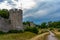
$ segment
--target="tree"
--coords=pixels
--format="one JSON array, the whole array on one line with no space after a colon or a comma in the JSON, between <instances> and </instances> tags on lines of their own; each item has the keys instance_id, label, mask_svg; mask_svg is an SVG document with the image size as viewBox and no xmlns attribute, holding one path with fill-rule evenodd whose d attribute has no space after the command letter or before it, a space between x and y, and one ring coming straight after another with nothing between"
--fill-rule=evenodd
<instances>
[{"instance_id":1,"label":"tree","mask_svg":"<svg viewBox=\"0 0 60 40\"><path fill-rule=\"evenodd\" d=\"M0 11L0 16L4 18L9 18L9 13L7 9L3 9L1 10Z\"/></svg>"},{"instance_id":2,"label":"tree","mask_svg":"<svg viewBox=\"0 0 60 40\"><path fill-rule=\"evenodd\" d=\"M44 22L41 24L41 28L47 28L47 26L46 22Z\"/></svg>"},{"instance_id":3,"label":"tree","mask_svg":"<svg viewBox=\"0 0 60 40\"><path fill-rule=\"evenodd\" d=\"M38 34L38 29L35 27L28 27L24 30L27 31L32 32Z\"/></svg>"}]
</instances>

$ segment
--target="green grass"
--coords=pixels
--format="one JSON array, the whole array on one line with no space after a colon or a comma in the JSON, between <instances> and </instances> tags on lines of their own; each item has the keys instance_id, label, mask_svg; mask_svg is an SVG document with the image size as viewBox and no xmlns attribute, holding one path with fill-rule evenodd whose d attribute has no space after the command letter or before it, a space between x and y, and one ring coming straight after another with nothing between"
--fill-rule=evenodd
<instances>
[{"instance_id":1,"label":"green grass","mask_svg":"<svg viewBox=\"0 0 60 40\"><path fill-rule=\"evenodd\" d=\"M56 31L54 32L56 36L58 39L59 40L60 40L60 32Z\"/></svg>"},{"instance_id":2,"label":"green grass","mask_svg":"<svg viewBox=\"0 0 60 40\"><path fill-rule=\"evenodd\" d=\"M56 36L58 39L59 40L60 40L60 35L57 34Z\"/></svg>"},{"instance_id":3,"label":"green grass","mask_svg":"<svg viewBox=\"0 0 60 40\"><path fill-rule=\"evenodd\" d=\"M32 40L46 40L47 36L48 36L49 32L47 32L36 36L31 39Z\"/></svg>"},{"instance_id":4,"label":"green grass","mask_svg":"<svg viewBox=\"0 0 60 40\"><path fill-rule=\"evenodd\" d=\"M35 34L30 32L27 32L23 33L16 33L8 34L0 35L0 40L28 40L33 37L37 35Z\"/></svg>"}]
</instances>

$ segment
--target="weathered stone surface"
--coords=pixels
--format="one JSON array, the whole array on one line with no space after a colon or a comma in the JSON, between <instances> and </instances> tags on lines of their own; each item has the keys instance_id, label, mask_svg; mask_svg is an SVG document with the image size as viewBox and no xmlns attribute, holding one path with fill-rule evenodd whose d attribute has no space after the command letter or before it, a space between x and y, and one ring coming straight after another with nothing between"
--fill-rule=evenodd
<instances>
[{"instance_id":1,"label":"weathered stone surface","mask_svg":"<svg viewBox=\"0 0 60 40\"><path fill-rule=\"evenodd\" d=\"M0 30L6 32L11 29L11 26L8 19L3 19L5 18L0 17Z\"/></svg>"},{"instance_id":2,"label":"weathered stone surface","mask_svg":"<svg viewBox=\"0 0 60 40\"><path fill-rule=\"evenodd\" d=\"M9 11L10 15L11 24L13 28L14 29L18 30L23 29L22 17L22 10L14 9L12 9Z\"/></svg>"},{"instance_id":3,"label":"weathered stone surface","mask_svg":"<svg viewBox=\"0 0 60 40\"><path fill-rule=\"evenodd\" d=\"M9 11L9 19L5 19L1 17L0 18L0 30L6 32L12 29L15 30L23 30L23 26L22 19L22 10L20 9L12 9L10 10Z\"/></svg>"}]
</instances>

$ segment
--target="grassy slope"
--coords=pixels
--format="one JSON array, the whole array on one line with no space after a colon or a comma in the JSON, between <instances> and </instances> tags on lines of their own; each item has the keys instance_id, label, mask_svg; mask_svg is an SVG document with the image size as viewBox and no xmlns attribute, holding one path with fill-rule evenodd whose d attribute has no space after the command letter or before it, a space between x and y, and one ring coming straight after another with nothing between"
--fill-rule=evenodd
<instances>
[{"instance_id":1,"label":"grassy slope","mask_svg":"<svg viewBox=\"0 0 60 40\"><path fill-rule=\"evenodd\" d=\"M38 35L31 39L29 40L46 40L46 38L49 33L47 33L49 32Z\"/></svg>"},{"instance_id":2,"label":"grassy slope","mask_svg":"<svg viewBox=\"0 0 60 40\"><path fill-rule=\"evenodd\" d=\"M0 35L0 40L28 40L36 35L36 34L29 32L24 32L26 33L21 33L9 34Z\"/></svg>"},{"instance_id":3,"label":"grassy slope","mask_svg":"<svg viewBox=\"0 0 60 40\"><path fill-rule=\"evenodd\" d=\"M60 40L60 32L55 32L56 36L58 39L59 40Z\"/></svg>"}]
</instances>

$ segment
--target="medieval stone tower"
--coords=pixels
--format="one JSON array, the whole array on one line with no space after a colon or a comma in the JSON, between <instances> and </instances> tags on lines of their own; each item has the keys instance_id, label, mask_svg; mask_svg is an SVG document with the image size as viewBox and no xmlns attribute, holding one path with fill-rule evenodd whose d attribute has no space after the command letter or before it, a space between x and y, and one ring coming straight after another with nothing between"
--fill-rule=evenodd
<instances>
[{"instance_id":1,"label":"medieval stone tower","mask_svg":"<svg viewBox=\"0 0 60 40\"><path fill-rule=\"evenodd\" d=\"M20 9L10 9L9 12L9 17L10 18L6 19L0 16L0 31L2 31L6 32L10 30L23 30L24 26L23 28L22 16L22 10Z\"/></svg>"},{"instance_id":2,"label":"medieval stone tower","mask_svg":"<svg viewBox=\"0 0 60 40\"><path fill-rule=\"evenodd\" d=\"M9 10L9 12L10 16L9 14L9 20L11 21L11 25L12 29L17 30L23 30L23 26L22 17L22 10L20 9L13 9Z\"/></svg>"}]
</instances>

